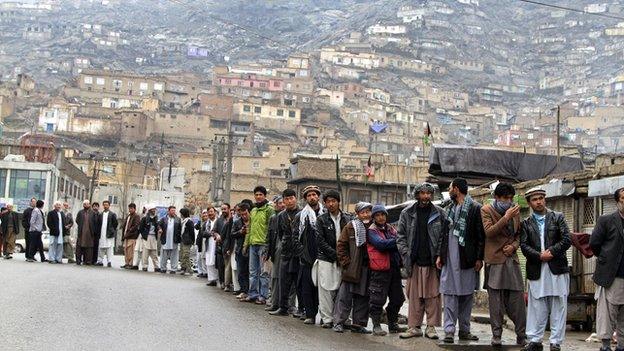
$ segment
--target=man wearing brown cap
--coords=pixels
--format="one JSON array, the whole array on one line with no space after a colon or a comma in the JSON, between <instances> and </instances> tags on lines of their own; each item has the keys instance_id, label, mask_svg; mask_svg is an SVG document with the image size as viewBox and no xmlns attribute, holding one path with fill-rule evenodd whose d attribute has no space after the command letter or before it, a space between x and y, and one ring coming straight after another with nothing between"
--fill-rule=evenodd
<instances>
[{"instance_id":1,"label":"man wearing brown cap","mask_svg":"<svg viewBox=\"0 0 624 351\"><path fill-rule=\"evenodd\" d=\"M533 212L530 216L523 221L521 227L521 249L527 260L526 265L526 275L529 283L528 292L527 337L530 343L523 349L529 351L543 351L542 341L546 326L550 319L550 350L559 351L563 342L565 334L567 307L567 297L569 293L569 270L566 252L571 245L571 240L566 222L563 214L548 209L545 204L546 191L540 187L535 187L526 192L525 196Z\"/></svg>"}]
</instances>

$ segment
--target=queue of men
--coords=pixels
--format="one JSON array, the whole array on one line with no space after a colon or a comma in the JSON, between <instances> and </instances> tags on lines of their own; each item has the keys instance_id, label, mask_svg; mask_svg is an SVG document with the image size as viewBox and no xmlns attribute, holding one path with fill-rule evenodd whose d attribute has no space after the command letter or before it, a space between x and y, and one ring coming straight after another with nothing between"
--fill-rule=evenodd
<instances>
[{"instance_id":1,"label":"queue of men","mask_svg":"<svg viewBox=\"0 0 624 351\"><path fill-rule=\"evenodd\" d=\"M571 247L571 237L563 214L547 209L545 190L539 187L528 190L524 195L532 212L526 219L520 219L520 206L514 202L515 190L511 184L501 182L495 187L493 203L481 205L469 197L467 181L458 177L449 185L451 203L446 210L432 203L434 187L426 182L415 188L415 203L402 211L396 226L388 222L388 213L384 205L358 202L353 216L341 211L341 194L331 189L324 193L316 186L308 186L301 192L302 208L297 193L290 188L268 202L266 188L259 186L253 190L254 200L244 200L232 208L226 203L221 206L221 215L213 206L201 211L201 220L193 225L189 209L169 207L165 217L158 219L155 206L148 205L139 216L133 203L128 206L128 214L120 225L107 200L102 203L104 210L86 200L74 221L66 205L56 202L52 211L44 215L42 201L34 199L30 209L24 212L23 228L28 233L26 260L32 263L38 251L42 262L62 263L70 230L75 223L78 229L74 262L79 265L111 266L112 249L118 226L123 232L125 264L122 268L147 271L151 260L153 272L187 275L193 274L193 259L198 277L206 279L206 284L233 294L241 301L261 305L273 316L292 316L314 326L320 318L321 327L340 333L345 331L380 336L395 334L404 339L416 337L439 338L436 327L443 327L443 342L477 341L470 328L474 291L480 288L479 271L485 269L484 288L488 291L493 347L501 347L504 313L514 322L517 345L528 351L542 351L546 326L550 327L549 350L560 350L564 342L570 277L566 251ZM617 351L624 351L624 191L623 187L613 194L619 211L600 217L591 237L590 246L598 259L594 279L597 286L597 333L602 340L601 351L611 350L612 335L617 334ZM11 206L0 214L4 259L10 259L19 224ZM520 248L526 259L528 307L524 299L524 284L517 252ZM41 233L47 227L50 232L49 259L42 254ZM399 325L399 311L407 298L409 302L407 326ZM197 246L197 254L191 258L192 246ZM373 328L367 328L370 318Z\"/></svg>"}]
</instances>

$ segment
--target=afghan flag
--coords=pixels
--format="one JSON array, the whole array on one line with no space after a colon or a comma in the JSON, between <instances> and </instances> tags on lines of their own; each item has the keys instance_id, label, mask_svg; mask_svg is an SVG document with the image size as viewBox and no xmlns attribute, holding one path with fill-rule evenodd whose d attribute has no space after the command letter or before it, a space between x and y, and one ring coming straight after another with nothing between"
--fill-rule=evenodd
<instances>
[{"instance_id":1,"label":"afghan flag","mask_svg":"<svg viewBox=\"0 0 624 351\"><path fill-rule=\"evenodd\" d=\"M430 139L432 139L432 134L430 126L428 122L427 121L426 129L425 127L423 139L424 144L428 146L430 143Z\"/></svg>"}]
</instances>

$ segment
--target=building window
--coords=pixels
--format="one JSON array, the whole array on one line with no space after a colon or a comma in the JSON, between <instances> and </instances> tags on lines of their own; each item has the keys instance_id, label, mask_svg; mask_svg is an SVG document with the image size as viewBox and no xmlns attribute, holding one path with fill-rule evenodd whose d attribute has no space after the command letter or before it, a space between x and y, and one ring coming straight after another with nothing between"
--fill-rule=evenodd
<instances>
[{"instance_id":1,"label":"building window","mask_svg":"<svg viewBox=\"0 0 624 351\"><path fill-rule=\"evenodd\" d=\"M147 89L148 91L148 83L144 82L141 82L140 85L140 90L146 91Z\"/></svg>"},{"instance_id":2,"label":"building window","mask_svg":"<svg viewBox=\"0 0 624 351\"><path fill-rule=\"evenodd\" d=\"M387 205L401 204L404 200L404 194L401 192L395 192L390 191L386 192L383 192L380 199L382 204Z\"/></svg>"},{"instance_id":3,"label":"building window","mask_svg":"<svg viewBox=\"0 0 624 351\"><path fill-rule=\"evenodd\" d=\"M253 169L255 170L259 169L260 165L260 162L258 161L253 161L252 166Z\"/></svg>"},{"instance_id":4,"label":"building window","mask_svg":"<svg viewBox=\"0 0 624 351\"><path fill-rule=\"evenodd\" d=\"M13 170L11 173L9 189L9 197L15 200L28 200L33 197L40 199L45 199L46 177L47 172L43 171Z\"/></svg>"},{"instance_id":5,"label":"building window","mask_svg":"<svg viewBox=\"0 0 624 351\"><path fill-rule=\"evenodd\" d=\"M105 79L100 77L99 77L97 78L96 79L96 84L99 85L105 85Z\"/></svg>"},{"instance_id":6,"label":"building window","mask_svg":"<svg viewBox=\"0 0 624 351\"><path fill-rule=\"evenodd\" d=\"M297 117L296 116L296 111L291 110L291 111L288 112L288 116L291 118Z\"/></svg>"},{"instance_id":7,"label":"building window","mask_svg":"<svg viewBox=\"0 0 624 351\"><path fill-rule=\"evenodd\" d=\"M84 79L84 83L87 84L93 84L93 77L87 76L85 76Z\"/></svg>"},{"instance_id":8,"label":"building window","mask_svg":"<svg viewBox=\"0 0 624 351\"><path fill-rule=\"evenodd\" d=\"M251 107L248 105L244 105L243 107L243 111L245 112L249 112L251 111Z\"/></svg>"},{"instance_id":9,"label":"building window","mask_svg":"<svg viewBox=\"0 0 624 351\"><path fill-rule=\"evenodd\" d=\"M360 201L369 202L371 201L371 191L365 190L361 190L351 189L349 192L349 204L355 204Z\"/></svg>"},{"instance_id":10,"label":"building window","mask_svg":"<svg viewBox=\"0 0 624 351\"><path fill-rule=\"evenodd\" d=\"M274 81L273 83L273 87L280 87L281 83L278 81Z\"/></svg>"},{"instance_id":11,"label":"building window","mask_svg":"<svg viewBox=\"0 0 624 351\"><path fill-rule=\"evenodd\" d=\"M0 169L0 197L5 197L5 192L6 184L7 178L6 180L7 174L7 170L3 169Z\"/></svg>"},{"instance_id":12,"label":"building window","mask_svg":"<svg viewBox=\"0 0 624 351\"><path fill-rule=\"evenodd\" d=\"M277 109L277 116L283 117L282 116L284 115L284 110L282 109Z\"/></svg>"},{"instance_id":13,"label":"building window","mask_svg":"<svg viewBox=\"0 0 624 351\"><path fill-rule=\"evenodd\" d=\"M161 91L163 90L163 84L161 83L154 83L154 90Z\"/></svg>"},{"instance_id":14,"label":"building window","mask_svg":"<svg viewBox=\"0 0 624 351\"><path fill-rule=\"evenodd\" d=\"M583 202L584 207L583 212L583 225L594 225L595 223L595 202L593 198L586 198Z\"/></svg>"},{"instance_id":15,"label":"building window","mask_svg":"<svg viewBox=\"0 0 624 351\"><path fill-rule=\"evenodd\" d=\"M262 108L259 106L255 106L254 109L254 113L256 113L260 114L262 112Z\"/></svg>"},{"instance_id":16,"label":"building window","mask_svg":"<svg viewBox=\"0 0 624 351\"><path fill-rule=\"evenodd\" d=\"M114 195L109 195L108 197L108 201L109 201L111 205L117 205L118 203L118 196Z\"/></svg>"}]
</instances>

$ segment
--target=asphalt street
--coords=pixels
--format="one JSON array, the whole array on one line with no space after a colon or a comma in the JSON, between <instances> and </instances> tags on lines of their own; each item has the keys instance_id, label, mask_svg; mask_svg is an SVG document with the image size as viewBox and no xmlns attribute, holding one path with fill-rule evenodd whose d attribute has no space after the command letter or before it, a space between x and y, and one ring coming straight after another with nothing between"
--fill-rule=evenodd
<instances>
[{"instance_id":1,"label":"asphalt street","mask_svg":"<svg viewBox=\"0 0 624 351\"><path fill-rule=\"evenodd\" d=\"M239 302L231 295L213 287L207 287L202 280L194 277L121 270L118 263L115 268L83 267L72 264L55 265L44 263L25 263L21 254L12 260L0 260L0 294L3 302L0 311L0 332L3 350L201 350L436 350L438 346L425 339L400 340L397 336L378 337L357 335L349 333L339 334L322 329L318 326L307 326L291 317L271 317L259 306Z\"/></svg>"}]
</instances>

